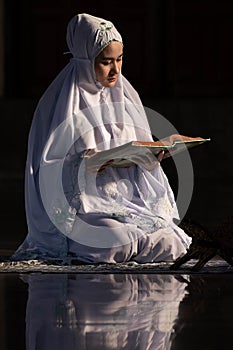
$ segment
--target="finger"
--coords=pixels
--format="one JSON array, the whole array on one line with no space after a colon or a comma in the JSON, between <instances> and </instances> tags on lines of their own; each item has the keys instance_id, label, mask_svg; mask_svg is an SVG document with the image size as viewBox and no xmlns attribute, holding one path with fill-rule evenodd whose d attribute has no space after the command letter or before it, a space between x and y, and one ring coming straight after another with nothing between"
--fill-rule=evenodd
<instances>
[{"instance_id":1,"label":"finger","mask_svg":"<svg viewBox=\"0 0 233 350\"><path fill-rule=\"evenodd\" d=\"M159 153L157 156L158 161L161 162L164 156L165 152L163 150L160 152Z\"/></svg>"}]
</instances>

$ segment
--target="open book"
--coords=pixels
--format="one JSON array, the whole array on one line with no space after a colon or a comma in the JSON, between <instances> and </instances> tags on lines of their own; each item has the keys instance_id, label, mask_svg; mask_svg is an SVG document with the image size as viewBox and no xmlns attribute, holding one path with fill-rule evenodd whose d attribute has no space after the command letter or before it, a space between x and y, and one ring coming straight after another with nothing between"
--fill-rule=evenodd
<instances>
[{"instance_id":1,"label":"open book","mask_svg":"<svg viewBox=\"0 0 233 350\"><path fill-rule=\"evenodd\" d=\"M204 143L211 140L209 138L195 137L191 137L185 136L178 134L174 134L169 137L161 140L148 142L144 141L131 141L120 146L104 151L97 151L97 153L93 154L93 157L97 156L99 164L103 164L108 163L104 166L119 167L128 167L136 163L130 159L136 156L145 154L152 153L157 156L160 152L164 151L163 159L167 158L188 149L195 147ZM86 157L92 157L91 155L87 154Z\"/></svg>"}]
</instances>

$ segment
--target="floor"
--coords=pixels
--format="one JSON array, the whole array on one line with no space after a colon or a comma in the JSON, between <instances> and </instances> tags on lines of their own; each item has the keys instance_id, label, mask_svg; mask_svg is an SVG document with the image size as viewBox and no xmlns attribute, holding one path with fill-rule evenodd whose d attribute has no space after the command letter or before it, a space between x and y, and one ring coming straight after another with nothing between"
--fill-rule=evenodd
<instances>
[{"instance_id":1,"label":"floor","mask_svg":"<svg viewBox=\"0 0 233 350\"><path fill-rule=\"evenodd\" d=\"M0 274L0 350L32 350L36 349L43 350L51 349L62 350L88 349L93 350L117 349L166 350L203 350L225 350L232 349L233 343L233 323L232 319L233 309L232 297L233 293L232 275L207 275L121 274L48 274L33 273L29 274Z\"/></svg>"}]
</instances>

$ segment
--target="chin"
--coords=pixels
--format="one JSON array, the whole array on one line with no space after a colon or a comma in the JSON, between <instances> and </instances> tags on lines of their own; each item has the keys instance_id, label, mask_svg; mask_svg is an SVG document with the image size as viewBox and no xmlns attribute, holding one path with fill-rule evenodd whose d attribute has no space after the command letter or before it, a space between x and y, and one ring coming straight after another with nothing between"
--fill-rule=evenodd
<instances>
[{"instance_id":1,"label":"chin","mask_svg":"<svg viewBox=\"0 0 233 350\"><path fill-rule=\"evenodd\" d=\"M112 82L108 82L103 86L110 88L115 86L116 82L116 80Z\"/></svg>"}]
</instances>

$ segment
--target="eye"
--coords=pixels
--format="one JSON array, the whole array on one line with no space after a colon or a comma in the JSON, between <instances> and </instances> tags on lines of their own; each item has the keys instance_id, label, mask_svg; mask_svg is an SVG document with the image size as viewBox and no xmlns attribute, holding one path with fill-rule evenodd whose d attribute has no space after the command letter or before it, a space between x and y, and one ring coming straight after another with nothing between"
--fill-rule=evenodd
<instances>
[{"instance_id":1,"label":"eye","mask_svg":"<svg viewBox=\"0 0 233 350\"><path fill-rule=\"evenodd\" d=\"M110 62L112 61L107 61L105 60L101 62L102 64L106 66L112 63Z\"/></svg>"},{"instance_id":2,"label":"eye","mask_svg":"<svg viewBox=\"0 0 233 350\"><path fill-rule=\"evenodd\" d=\"M110 60L104 60L100 62L105 66L107 66L113 62Z\"/></svg>"}]
</instances>

